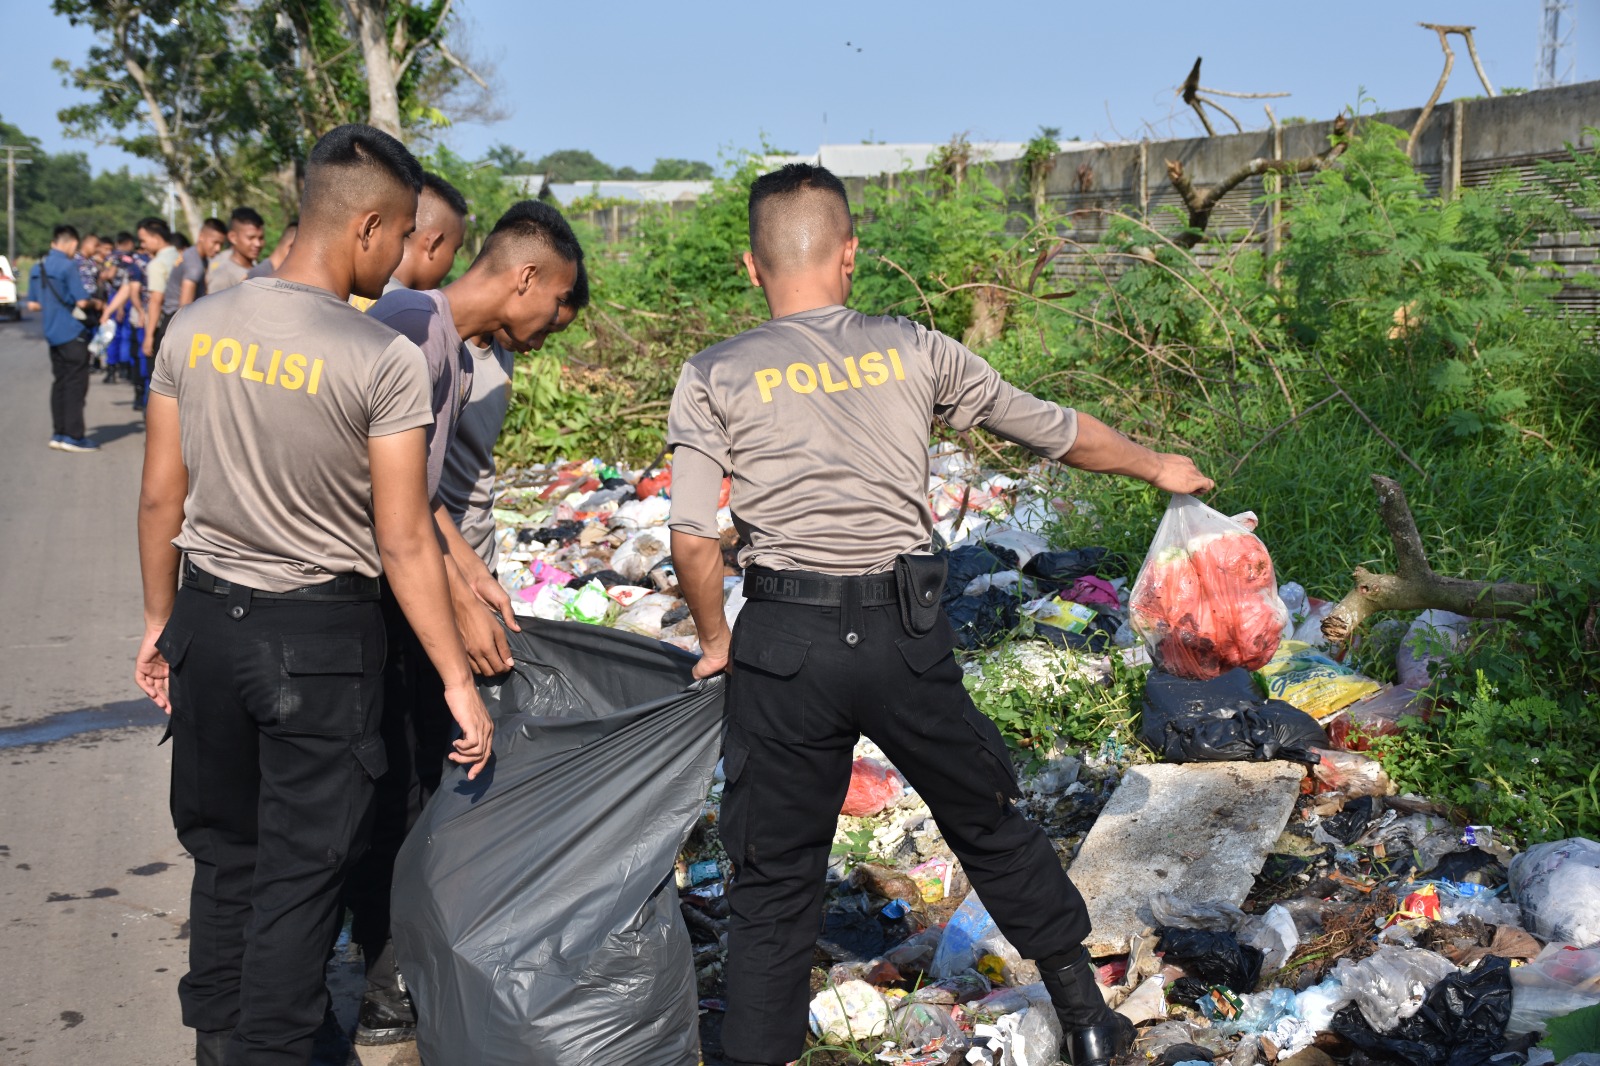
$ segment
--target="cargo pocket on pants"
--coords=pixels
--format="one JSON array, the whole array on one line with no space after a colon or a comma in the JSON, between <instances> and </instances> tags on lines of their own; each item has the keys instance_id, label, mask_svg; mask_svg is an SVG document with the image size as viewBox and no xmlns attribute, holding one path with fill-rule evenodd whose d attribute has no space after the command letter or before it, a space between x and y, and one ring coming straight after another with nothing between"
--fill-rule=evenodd
<instances>
[{"instance_id":1,"label":"cargo pocket on pants","mask_svg":"<svg viewBox=\"0 0 1600 1066\"><path fill-rule=\"evenodd\" d=\"M168 686L169 712L163 733L158 742L158 747L172 737L174 717L180 714L188 715L187 700L180 698L179 672L194 635L188 630L169 622L157 639L155 646L169 667Z\"/></svg>"},{"instance_id":2,"label":"cargo pocket on pants","mask_svg":"<svg viewBox=\"0 0 1600 1066\"><path fill-rule=\"evenodd\" d=\"M749 746L741 728L731 723L725 731L722 761L725 784L717 825L718 836L733 866L733 876L736 881L740 869L752 856L746 856L746 839L743 810L746 799L741 792L749 783L741 784L749 755Z\"/></svg>"},{"instance_id":3,"label":"cargo pocket on pants","mask_svg":"<svg viewBox=\"0 0 1600 1066\"><path fill-rule=\"evenodd\" d=\"M963 717L976 735L978 741L988 757L979 760L979 765L987 767L991 772L997 806L1008 810L1010 802L1021 795L1010 753L995 724L969 701L963 713Z\"/></svg>"},{"instance_id":4,"label":"cargo pocket on pants","mask_svg":"<svg viewBox=\"0 0 1600 1066\"><path fill-rule=\"evenodd\" d=\"M364 678L362 639L357 636L316 634L284 637L278 707L278 724L285 732L306 735L338 737L361 735L365 730L366 707L362 691Z\"/></svg>"}]
</instances>

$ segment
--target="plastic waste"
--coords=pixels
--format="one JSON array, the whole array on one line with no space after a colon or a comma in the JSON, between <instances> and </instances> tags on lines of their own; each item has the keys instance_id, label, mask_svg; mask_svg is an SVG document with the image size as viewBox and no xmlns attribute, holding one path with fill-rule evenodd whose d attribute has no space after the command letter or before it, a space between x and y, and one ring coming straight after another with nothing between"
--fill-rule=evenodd
<instances>
[{"instance_id":1,"label":"plastic waste","mask_svg":"<svg viewBox=\"0 0 1600 1066\"><path fill-rule=\"evenodd\" d=\"M1294 919L1288 910L1281 905L1274 904L1262 915L1252 916L1239 932L1240 944L1258 949L1263 953L1262 972L1269 975L1281 969L1293 954L1300 942Z\"/></svg>"},{"instance_id":2,"label":"plastic waste","mask_svg":"<svg viewBox=\"0 0 1600 1066\"><path fill-rule=\"evenodd\" d=\"M1442 610L1423 611L1411 624L1396 651L1396 664L1399 683L1402 687L1419 690L1427 687L1431 680L1433 669L1444 661L1459 644L1471 622L1468 617Z\"/></svg>"},{"instance_id":3,"label":"plastic waste","mask_svg":"<svg viewBox=\"0 0 1600 1066\"><path fill-rule=\"evenodd\" d=\"M1334 1021L1333 1030L1369 1056L1426 1066L1474 1066L1487 1063L1501 1051L1512 1009L1512 985L1510 965L1503 959L1489 956L1471 973L1453 970L1439 979L1414 1010L1381 1029L1364 1010L1346 1009Z\"/></svg>"},{"instance_id":4,"label":"plastic waste","mask_svg":"<svg viewBox=\"0 0 1600 1066\"><path fill-rule=\"evenodd\" d=\"M929 973L937 981L950 978L968 969L975 969L979 960L986 955L995 955L1004 960L1007 984L1027 984L1037 979L1036 967L1026 962L1000 931L975 891L969 894L947 923Z\"/></svg>"},{"instance_id":5,"label":"plastic waste","mask_svg":"<svg viewBox=\"0 0 1600 1066\"><path fill-rule=\"evenodd\" d=\"M1511 893L1521 908L1524 928L1547 940L1583 947L1600 944L1600 843L1584 838L1570 838L1532 847L1513 858L1509 868Z\"/></svg>"},{"instance_id":6,"label":"plastic waste","mask_svg":"<svg viewBox=\"0 0 1600 1066\"><path fill-rule=\"evenodd\" d=\"M1149 906L1156 926L1176 929L1205 930L1235 932L1242 928L1250 917L1238 905L1222 902L1201 902L1184 900L1169 891L1151 895Z\"/></svg>"},{"instance_id":7,"label":"plastic waste","mask_svg":"<svg viewBox=\"0 0 1600 1066\"><path fill-rule=\"evenodd\" d=\"M1462 889L1472 889L1480 886L1457 886L1444 882L1438 888L1440 903L1440 920L1451 925L1459 924L1464 918L1473 917L1490 926L1519 925L1522 920L1521 910L1515 903L1498 897L1490 892L1463 892Z\"/></svg>"},{"instance_id":8,"label":"plastic waste","mask_svg":"<svg viewBox=\"0 0 1600 1066\"><path fill-rule=\"evenodd\" d=\"M1296 998L1295 1012L1305 1023L1316 1031L1325 1031L1329 1029L1336 1013L1352 1002L1352 996L1340 977L1335 976L1299 993Z\"/></svg>"},{"instance_id":9,"label":"plastic waste","mask_svg":"<svg viewBox=\"0 0 1600 1066\"><path fill-rule=\"evenodd\" d=\"M1166 978L1158 973L1148 978L1125 1000L1115 1009L1136 1025L1163 1020L1168 1016L1165 993Z\"/></svg>"},{"instance_id":10,"label":"plastic waste","mask_svg":"<svg viewBox=\"0 0 1600 1066\"><path fill-rule=\"evenodd\" d=\"M678 851L701 814L720 746L724 684L693 682L694 657L642 638L584 625L527 619L520 633L507 633L516 666L502 682L480 689L496 725L493 759L485 773L469 783L462 768L451 765L396 861L393 926L398 959L423 1021L418 1033L418 1050L427 1062L452 1062L469 1046L473 1063L488 1066L608 1066L619 1061L654 1066L693 1064L699 1050L697 994L690 942L672 883Z\"/></svg>"},{"instance_id":11,"label":"plastic waste","mask_svg":"<svg viewBox=\"0 0 1600 1066\"><path fill-rule=\"evenodd\" d=\"M948 1006L908 1000L894 1007L890 1021L889 1034L898 1046L909 1049L924 1049L932 1045L940 1051L959 1051L966 1045L966 1036Z\"/></svg>"},{"instance_id":12,"label":"plastic waste","mask_svg":"<svg viewBox=\"0 0 1600 1066\"><path fill-rule=\"evenodd\" d=\"M613 623L614 628L653 638L659 639L662 633L664 616L681 604L676 598L660 593L649 593L636 601L617 615Z\"/></svg>"},{"instance_id":13,"label":"plastic waste","mask_svg":"<svg viewBox=\"0 0 1600 1066\"><path fill-rule=\"evenodd\" d=\"M1241 944L1234 933L1226 931L1172 928L1158 928L1162 953L1166 962L1179 966L1191 977L1210 985L1220 985L1237 994L1252 992L1260 976L1263 956L1260 949Z\"/></svg>"},{"instance_id":14,"label":"plastic waste","mask_svg":"<svg viewBox=\"0 0 1600 1066\"><path fill-rule=\"evenodd\" d=\"M1026 1010L1000 1017L992 1024L974 1026L972 1048L967 1054L965 1062L988 1064L992 1066L1056 1066L1061 1049L1062 1034L1059 1021L1053 1010L1033 1007Z\"/></svg>"},{"instance_id":15,"label":"plastic waste","mask_svg":"<svg viewBox=\"0 0 1600 1066\"><path fill-rule=\"evenodd\" d=\"M854 817L863 817L876 814L900 797L904 790L900 777L894 769L875 759L861 758L853 760L849 788L841 810L842 814Z\"/></svg>"},{"instance_id":16,"label":"plastic waste","mask_svg":"<svg viewBox=\"0 0 1600 1066\"><path fill-rule=\"evenodd\" d=\"M1098 574L1110 561L1108 549L1101 547L1088 547L1061 551L1043 551L1032 556L1022 568L1027 575L1059 585L1066 585L1086 576ZM1115 565L1114 573L1126 573L1120 562Z\"/></svg>"},{"instance_id":17,"label":"plastic waste","mask_svg":"<svg viewBox=\"0 0 1600 1066\"><path fill-rule=\"evenodd\" d=\"M890 1028L890 1005L879 990L862 980L848 980L822 989L810 1002L810 1026L815 1035L831 1041L856 1041L882 1036Z\"/></svg>"},{"instance_id":18,"label":"plastic waste","mask_svg":"<svg viewBox=\"0 0 1600 1066\"><path fill-rule=\"evenodd\" d=\"M669 541L664 530L647 530L635 534L623 542L612 555L610 567L633 584L644 584L648 573L669 554Z\"/></svg>"},{"instance_id":19,"label":"plastic waste","mask_svg":"<svg viewBox=\"0 0 1600 1066\"><path fill-rule=\"evenodd\" d=\"M1383 685L1361 675L1307 644L1292 640L1281 642L1271 659L1253 674L1267 697L1283 700L1321 721L1363 698L1378 692Z\"/></svg>"},{"instance_id":20,"label":"plastic waste","mask_svg":"<svg viewBox=\"0 0 1600 1066\"><path fill-rule=\"evenodd\" d=\"M1393 784L1379 762L1357 753L1328 749L1313 749L1319 760L1311 769L1321 789L1339 793L1348 798L1392 795Z\"/></svg>"},{"instance_id":21,"label":"plastic waste","mask_svg":"<svg viewBox=\"0 0 1600 1066\"><path fill-rule=\"evenodd\" d=\"M592 625L599 625L606 620L614 606L603 585L597 581L591 581L576 590L568 589L569 595L563 604L566 617L570 620Z\"/></svg>"},{"instance_id":22,"label":"plastic waste","mask_svg":"<svg viewBox=\"0 0 1600 1066\"><path fill-rule=\"evenodd\" d=\"M990 530L983 535L984 543L992 548L999 547L1009 551L1017 558L1018 567L1025 567L1035 555L1048 551L1049 547L1048 540L1039 534L1012 528L998 528Z\"/></svg>"},{"instance_id":23,"label":"plastic waste","mask_svg":"<svg viewBox=\"0 0 1600 1066\"><path fill-rule=\"evenodd\" d=\"M1513 1008L1508 1028L1511 1033L1542 1032L1551 1018L1561 1017L1580 1009L1600 1004L1600 947L1581 949L1550 943L1531 961L1512 970Z\"/></svg>"},{"instance_id":24,"label":"plastic waste","mask_svg":"<svg viewBox=\"0 0 1600 1066\"><path fill-rule=\"evenodd\" d=\"M1248 672L1240 668L1201 682L1158 670L1149 674L1139 734L1142 741L1169 762L1212 761L1259 761L1283 759L1312 765L1319 761L1312 749L1329 747L1326 734L1311 716L1280 701L1265 700L1258 694Z\"/></svg>"},{"instance_id":25,"label":"plastic waste","mask_svg":"<svg viewBox=\"0 0 1600 1066\"><path fill-rule=\"evenodd\" d=\"M1231 668L1258 669L1268 663L1278 646L1289 615L1277 593L1272 562L1263 543L1242 524L1221 514L1190 495L1173 495L1129 598L1130 620L1145 641L1153 660L1173 675L1198 680L1214 678Z\"/></svg>"},{"instance_id":26,"label":"plastic waste","mask_svg":"<svg viewBox=\"0 0 1600 1066\"><path fill-rule=\"evenodd\" d=\"M1447 975L1457 972L1456 966L1447 959L1431 951L1385 945L1372 955L1354 965L1343 959L1334 972L1370 1027L1380 1033L1392 1032L1400 1021L1410 1017L1420 1009L1430 989Z\"/></svg>"}]
</instances>

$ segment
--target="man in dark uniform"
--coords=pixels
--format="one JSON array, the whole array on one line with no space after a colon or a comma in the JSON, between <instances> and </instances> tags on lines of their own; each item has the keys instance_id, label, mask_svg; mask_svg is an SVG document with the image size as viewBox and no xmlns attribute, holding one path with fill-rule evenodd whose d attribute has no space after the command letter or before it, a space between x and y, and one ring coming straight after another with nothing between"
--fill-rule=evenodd
<instances>
[{"instance_id":1,"label":"man in dark uniform","mask_svg":"<svg viewBox=\"0 0 1600 1066\"><path fill-rule=\"evenodd\" d=\"M1004 740L966 695L949 625L939 608L944 566L929 553L932 521L926 498L928 429L935 418L960 431L977 426L1080 469L1138 477L1171 492L1197 492L1212 486L1189 459L1141 448L1094 419L1018 391L960 343L905 319L869 317L846 309L857 247L843 185L824 168L796 163L758 179L751 189L749 276L765 293L772 320L693 357L683 369L671 408L668 443L675 449L671 551L703 644L699 677L730 669L721 836L733 865L724 1048L739 1063L780 1064L796 1059L803 1047L810 968L829 852L858 734L871 736L929 805L946 839L999 927L1024 956L1036 960L1063 1025L1067 1055L1075 1066L1102 1066L1131 1043L1133 1027L1105 1006L1082 942L1090 929L1085 907L1045 835L1012 805L1019 792ZM715 516L721 478L732 476L731 504L741 536L747 603L731 636L724 620L721 558Z\"/></svg>"},{"instance_id":2,"label":"man in dark uniform","mask_svg":"<svg viewBox=\"0 0 1600 1066\"><path fill-rule=\"evenodd\" d=\"M368 832L374 783L386 767L379 721L385 645L378 579L381 572L443 682L445 700L462 733L448 755L475 776L489 758L492 731L456 629L426 486L426 430L432 419L426 363L414 343L347 305L351 292L377 296L397 264L414 220L422 169L397 140L368 126L341 126L320 139L308 159L299 241L275 278L251 280L179 311L168 326L151 381L139 530L147 629L135 666L139 686L170 712L174 743L171 807L179 839L195 858L189 971L180 983L184 1022L198 1031L197 1062L214 1066L302 1066L329 1005L323 969L338 930L342 883Z\"/></svg>"}]
</instances>

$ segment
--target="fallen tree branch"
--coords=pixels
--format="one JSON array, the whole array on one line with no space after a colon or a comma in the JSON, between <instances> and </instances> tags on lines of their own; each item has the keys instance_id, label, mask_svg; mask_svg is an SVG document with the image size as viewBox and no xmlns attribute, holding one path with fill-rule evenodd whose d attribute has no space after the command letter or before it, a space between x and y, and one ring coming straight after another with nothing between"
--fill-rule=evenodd
<instances>
[{"instance_id":1,"label":"fallen tree branch","mask_svg":"<svg viewBox=\"0 0 1600 1066\"><path fill-rule=\"evenodd\" d=\"M1175 242L1186 249L1191 249L1200 243L1213 212L1223 198L1246 179L1270 173L1285 174L1307 173L1327 169L1345 150L1348 124L1342 113L1335 121L1332 142L1328 148L1317 155L1285 160L1258 158L1250 160L1213 186L1203 189L1197 188L1188 177L1180 162L1170 159L1166 163L1170 183L1179 195L1189 213L1188 230L1174 238Z\"/></svg>"},{"instance_id":2,"label":"fallen tree branch","mask_svg":"<svg viewBox=\"0 0 1600 1066\"><path fill-rule=\"evenodd\" d=\"M1396 574L1375 574L1359 566L1353 573L1355 586L1322 623L1322 634L1333 645L1344 647L1367 618L1383 611L1441 609L1472 617L1501 618L1511 616L1531 605L1541 594L1537 586L1517 583L1479 581L1441 576L1430 567L1417 527L1400 485L1392 479L1374 473L1372 481L1379 499L1380 514L1390 534L1396 553Z\"/></svg>"}]
</instances>

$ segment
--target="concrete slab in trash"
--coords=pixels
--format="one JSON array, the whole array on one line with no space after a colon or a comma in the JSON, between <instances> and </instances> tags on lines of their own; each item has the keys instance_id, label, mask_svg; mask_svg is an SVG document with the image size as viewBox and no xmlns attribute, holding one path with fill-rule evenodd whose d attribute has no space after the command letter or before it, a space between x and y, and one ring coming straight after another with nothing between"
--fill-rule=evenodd
<instances>
[{"instance_id":1,"label":"concrete slab in trash","mask_svg":"<svg viewBox=\"0 0 1600 1066\"><path fill-rule=\"evenodd\" d=\"M1132 936L1153 923L1148 902L1154 893L1171 892L1183 899L1242 903L1293 808L1306 769L1298 764L1276 761L1147 765L1130 768L1086 838L1069 872L1087 901L1093 929L1086 945L1095 956L1126 953Z\"/></svg>"}]
</instances>

